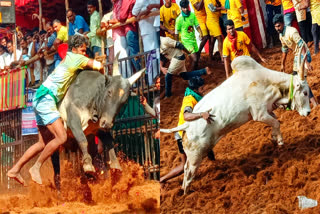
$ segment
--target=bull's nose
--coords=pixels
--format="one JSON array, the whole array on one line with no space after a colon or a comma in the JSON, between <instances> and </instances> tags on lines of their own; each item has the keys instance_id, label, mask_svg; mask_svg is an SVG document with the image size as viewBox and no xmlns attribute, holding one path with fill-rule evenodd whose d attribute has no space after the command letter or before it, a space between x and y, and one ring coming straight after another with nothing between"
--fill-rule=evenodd
<instances>
[{"instance_id":1,"label":"bull's nose","mask_svg":"<svg viewBox=\"0 0 320 214\"><path fill-rule=\"evenodd\" d=\"M102 128L108 128L109 129L113 127L113 123L108 123L105 121L103 121L100 126Z\"/></svg>"}]
</instances>

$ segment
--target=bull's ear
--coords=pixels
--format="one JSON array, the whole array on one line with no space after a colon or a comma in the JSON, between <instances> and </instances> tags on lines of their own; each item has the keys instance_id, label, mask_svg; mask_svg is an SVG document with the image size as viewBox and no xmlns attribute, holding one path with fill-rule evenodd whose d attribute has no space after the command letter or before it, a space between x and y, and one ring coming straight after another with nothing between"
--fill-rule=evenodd
<instances>
[{"instance_id":1,"label":"bull's ear","mask_svg":"<svg viewBox=\"0 0 320 214\"><path fill-rule=\"evenodd\" d=\"M105 76L105 86L107 86L110 82L110 77L106 75Z\"/></svg>"},{"instance_id":2,"label":"bull's ear","mask_svg":"<svg viewBox=\"0 0 320 214\"><path fill-rule=\"evenodd\" d=\"M115 76L120 75L119 67L118 63L119 65L118 59L120 54L120 50L116 55L116 56L113 62L113 71L112 76Z\"/></svg>"}]
</instances>

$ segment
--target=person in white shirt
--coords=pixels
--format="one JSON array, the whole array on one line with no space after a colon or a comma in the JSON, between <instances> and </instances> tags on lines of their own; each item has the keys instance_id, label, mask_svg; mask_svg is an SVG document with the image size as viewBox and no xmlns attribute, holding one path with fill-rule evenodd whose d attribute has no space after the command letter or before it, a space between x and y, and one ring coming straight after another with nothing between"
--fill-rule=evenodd
<instances>
[{"instance_id":1,"label":"person in white shirt","mask_svg":"<svg viewBox=\"0 0 320 214\"><path fill-rule=\"evenodd\" d=\"M154 27L155 17L150 17L143 19L139 20L139 24L140 32L142 39L143 43L144 51L145 52L158 48L159 48L158 40L157 35L156 28ZM147 6L154 3L154 1L152 0L136 0L136 2L132 10L132 14L138 18L139 19L141 18L141 14L143 15L147 15L151 10L151 8Z\"/></svg>"},{"instance_id":2,"label":"person in white shirt","mask_svg":"<svg viewBox=\"0 0 320 214\"><path fill-rule=\"evenodd\" d=\"M5 59L6 66L10 66L11 64L15 63L19 64L17 63L21 58L22 52L20 50L16 49L16 59L14 56L13 46L13 42L9 40L7 43L8 56Z\"/></svg>"}]
</instances>

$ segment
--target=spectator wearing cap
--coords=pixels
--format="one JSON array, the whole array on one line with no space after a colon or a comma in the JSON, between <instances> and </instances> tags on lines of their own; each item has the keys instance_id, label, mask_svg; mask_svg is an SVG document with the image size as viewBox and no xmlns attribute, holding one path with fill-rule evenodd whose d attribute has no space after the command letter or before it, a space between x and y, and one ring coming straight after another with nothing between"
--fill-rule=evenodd
<instances>
[{"instance_id":1,"label":"spectator wearing cap","mask_svg":"<svg viewBox=\"0 0 320 214\"><path fill-rule=\"evenodd\" d=\"M97 2L94 0L89 0L87 4L87 8L88 12L90 15L90 32L86 34L87 36L90 40L90 46L94 56L92 57L94 57L97 55L101 55L101 37L97 35L97 31L100 27L100 22L101 18L99 14L96 9L97 9Z\"/></svg>"},{"instance_id":2,"label":"spectator wearing cap","mask_svg":"<svg viewBox=\"0 0 320 214\"><path fill-rule=\"evenodd\" d=\"M293 51L294 55L293 70L292 75L296 75L299 70L298 63L299 57L301 57L301 58L305 55L307 55L307 59L305 63L305 67L306 67L308 71L313 69L310 63L311 63L311 54L306 44L300 36L299 33L296 28L288 26L285 26L284 22L284 18L282 14L278 14L274 16L273 21L276 31L279 33L279 37L282 44L282 54L281 71L285 73L285 63L287 56L289 48ZM314 107L318 105L318 104L310 88L309 89L309 97ZM299 54L300 49L302 49L301 52L301 56Z\"/></svg>"},{"instance_id":3,"label":"spectator wearing cap","mask_svg":"<svg viewBox=\"0 0 320 214\"><path fill-rule=\"evenodd\" d=\"M250 50L254 52L264 63L267 63L267 61L260 53L251 41L249 37L243 32L242 31L238 31L235 29L234 22L231 20L227 20L225 23L227 31L227 36L224 40L223 45L223 52L224 62L226 74L226 78L228 78L231 67L230 65L234 58L238 56L247 55L245 56L250 56Z\"/></svg>"},{"instance_id":4,"label":"spectator wearing cap","mask_svg":"<svg viewBox=\"0 0 320 214\"><path fill-rule=\"evenodd\" d=\"M160 69L165 75L165 97L171 97L172 79L172 75L178 75L184 79L188 80L193 77L202 75L207 74L211 74L211 72L207 67L199 70L195 70L190 72L187 72L185 65L186 58L184 52L190 55L190 52L184 47L182 43L179 42L168 37L160 37ZM167 61L171 61L168 68L164 67L164 66Z\"/></svg>"},{"instance_id":5,"label":"spectator wearing cap","mask_svg":"<svg viewBox=\"0 0 320 214\"><path fill-rule=\"evenodd\" d=\"M69 28L68 35L71 36L75 35L76 33L81 34L85 34L89 32L89 27L88 25L82 16L78 15L76 15L73 9L69 8L66 13L67 18L69 21Z\"/></svg>"},{"instance_id":6,"label":"spectator wearing cap","mask_svg":"<svg viewBox=\"0 0 320 214\"><path fill-rule=\"evenodd\" d=\"M181 37L181 41L184 46L191 54L192 59L191 66L191 70L193 70L197 67L198 59L198 52L199 50L197 42L195 35L194 28L196 28L200 35L200 39L202 39L202 32L198 21L194 13L189 10L189 1L187 0L181 0L180 3L181 10L182 10L180 15L179 16L176 21L175 32L175 38L178 42L179 40L179 33Z\"/></svg>"},{"instance_id":7,"label":"spectator wearing cap","mask_svg":"<svg viewBox=\"0 0 320 214\"><path fill-rule=\"evenodd\" d=\"M193 110L196 104L202 99L202 95L199 91L199 88L204 84L204 80L200 77L194 77L189 80L189 84L185 91L184 97L182 102L181 109L179 114L179 118L178 127L186 122L184 121L192 121L202 119L206 120L209 124L215 121L213 119L214 116L209 114L209 112L205 112L193 113ZM169 180L177 176L178 176L184 172L184 166L187 158L183 147L182 141L184 133L183 130L179 132L175 133L175 138L177 142L178 147L181 159L181 161L179 165L173 169L167 174L160 178L160 183L164 183ZM208 153L208 157L212 160L216 159L212 150Z\"/></svg>"}]
</instances>

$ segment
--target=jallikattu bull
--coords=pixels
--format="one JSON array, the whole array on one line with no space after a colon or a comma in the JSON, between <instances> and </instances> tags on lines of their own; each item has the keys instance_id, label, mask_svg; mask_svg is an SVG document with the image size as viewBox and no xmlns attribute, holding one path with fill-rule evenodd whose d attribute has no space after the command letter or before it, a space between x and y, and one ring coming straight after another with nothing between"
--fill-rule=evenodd
<instances>
[{"instance_id":1,"label":"jallikattu bull","mask_svg":"<svg viewBox=\"0 0 320 214\"><path fill-rule=\"evenodd\" d=\"M283 145L283 139L280 130L280 124L272 112L274 106L284 105L291 106L291 110L297 110L301 116L306 116L311 112L308 97L309 90L307 82L304 76L304 66L306 57L304 57L302 65L300 58L298 63L300 68L299 75L292 75L268 69L262 66L249 56L241 56L234 59L231 66L235 73L218 87L214 89L203 97L195 107L193 113L208 111L211 115L215 115L214 123L210 124L201 119L184 123L183 125L170 129L161 129L160 132L170 133L180 131L186 131L183 140L183 145L187 158L184 168L184 178L182 187L186 195L189 186L202 160L207 154L218 142L223 136L252 119L255 121L266 123L272 127L272 137L279 145Z\"/></svg>"},{"instance_id":2,"label":"jallikattu bull","mask_svg":"<svg viewBox=\"0 0 320 214\"><path fill-rule=\"evenodd\" d=\"M88 130L92 133L97 131L100 128L111 129L114 123L114 119L122 106L127 102L130 92L130 87L142 76L145 71L145 69L138 72L126 80L120 75L118 65L118 54L113 64L113 76L103 75L98 72L88 71L82 71L70 86L65 96L58 107L61 117L65 123L66 128L68 127L77 141L83 155L83 166L84 172L95 172L95 169L92 164L92 159L88 152L88 142L84 130ZM88 122L94 118L99 120L95 123L90 123ZM113 154L110 155L114 157L114 150L112 149Z\"/></svg>"}]
</instances>

